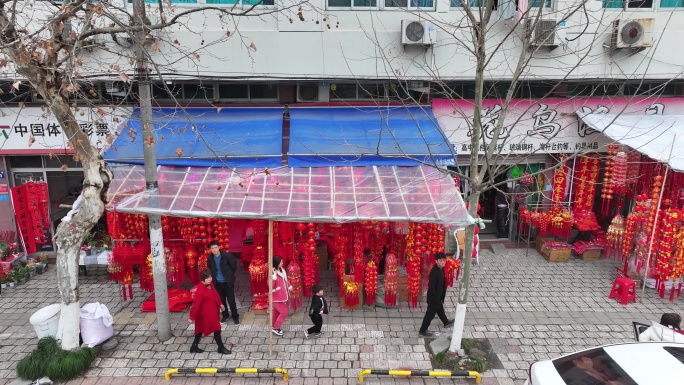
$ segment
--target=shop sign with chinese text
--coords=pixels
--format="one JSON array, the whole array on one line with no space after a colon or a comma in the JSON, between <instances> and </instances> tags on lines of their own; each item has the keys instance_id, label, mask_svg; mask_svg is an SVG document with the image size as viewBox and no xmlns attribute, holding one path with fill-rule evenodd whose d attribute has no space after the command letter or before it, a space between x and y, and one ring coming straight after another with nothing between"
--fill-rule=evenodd
<instances>
[{"instance_id":1,"label":"shop sign with chinese text","mask_svg":"<svg viewBox=\"0 0 684 385\"><path fill-rule=\"evenodd\" d=\"M68 139L62 128L52 114L38 107L31 107L27 108L0 108L0 155L43 154L48 154L58 151L64 151L72 148L67 143ZM84 107L74 113L82 131L88 134L91 143L100 149L116 137L122 125L130 116L131 110L124 108L113 109L108 107L88 108Z\"/></svg>"},{"instance_id":2,"label":"shop sign with chinese text","mask_svg":"<svg viewBox=\"0 0 684 385\"><path fill-rule=\"evenodd\" d=\"M684 114L684 98L551 98L536 101L521 99L511 100L497 143L496 154L570 153L593 151L605 151L607 145L612 143L611 139L589 128L577 118L577 110L585 113L644 114ZM472 120L474 109L473 100L460 100L434 99L432 104L433 112L445 133L460 155L471 153ZM483 108L481 112L482 134L480 152L485 151L485 143L490 144L493 137L494 130L503 112L502 101L493 99L483 100Z\"/></svg>"}]
</instances>

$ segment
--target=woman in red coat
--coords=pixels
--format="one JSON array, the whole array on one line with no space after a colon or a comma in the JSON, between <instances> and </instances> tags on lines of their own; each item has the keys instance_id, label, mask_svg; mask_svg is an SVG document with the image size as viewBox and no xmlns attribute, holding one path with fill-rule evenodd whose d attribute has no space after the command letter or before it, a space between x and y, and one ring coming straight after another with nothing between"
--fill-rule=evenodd
<instances>
[{"instance_id":1,"label":"woman in red coat","mask_svg":"<svg viewBox=\"0 0 684 385\"><path fill-rule=\"evenodd\" d=\"M197 346L203 334L206 336L212 333L218 346L218 352L222 354L229 354L232 352L224 346L221 336L220 311L226 310L222 304L219 296L212 282L212 278L210 270L205 270L200 273L200 283L195 288L194 300L190 311L189 322L195 324L195 337L190 350L191 353L203 353L204 351Z\"/></svg>"}]
</instances>

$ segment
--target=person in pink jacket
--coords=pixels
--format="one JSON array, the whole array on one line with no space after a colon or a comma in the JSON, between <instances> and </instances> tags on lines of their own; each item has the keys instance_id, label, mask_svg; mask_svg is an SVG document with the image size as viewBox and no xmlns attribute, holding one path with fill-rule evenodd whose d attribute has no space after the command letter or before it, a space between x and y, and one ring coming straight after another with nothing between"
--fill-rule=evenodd
<instances>
[{"instance_id":1,"label":"person in pink jacket","mask_svg":"<svg viewBox=\"0 0 684 385\"><path fill-rule=\"evenodd\" d=\"M282 257L276 255L273 259L273 269L271 277L273 281L272 298L273 303L272 320L272 333L278 336L283 336L283 332L280 328L287 317L288 313L288 308L289 292L292 288L288 281L286 272L282 265L283 265Z\"/></svg>"}]
</instances>

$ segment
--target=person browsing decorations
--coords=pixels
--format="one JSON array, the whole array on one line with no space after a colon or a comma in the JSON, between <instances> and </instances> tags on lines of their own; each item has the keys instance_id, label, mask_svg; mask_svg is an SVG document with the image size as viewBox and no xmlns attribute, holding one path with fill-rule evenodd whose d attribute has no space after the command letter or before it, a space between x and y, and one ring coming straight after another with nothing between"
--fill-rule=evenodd
<instances>
[{"instance_id":1,"label":"person browsing decorations","mask_svg":"<svg viewBox=\"0 0 684 385\"><path fill-rule=\"evenodd\" d=\"M190 349L190 353L202 353L205 351L197 346L203 334L206 336L213 333L214 339L218 346L218 353L225 354L231 354L231 351L227 349L223 343L221 335L221 326L219 322L220 311L225 309L221 302L216 289L212 283L212 276L210 270L205 270L200 273L200 282L195 288L193 302L188 320L190 324L195 324L195 336Z\"/></svg>"},{"instance_id":2,"label":"person browsing decorations","mask_svg":"<svg viewBox=\"0 0 684 385\"><path fill-rule=\"evenodd\" d=\"M221 322L226 322L231 315L233 320L236 325L240 324L235 297L235 273L237 269L237 260L234 255L224 250L220 250L218 241L209 242L210 253L207 257L207 266L211 272L215 286L223 306L223 315Z\"/></svg>"},{"instance_id":3,"label":"person browsing decorations","mask_svg":"<svg viewBox=\"0 0 684 385\"><path fill-rule=\"evenodd\" d=\"M283 266L283 262L282 257L276 255L273 259L272 281L273 279L272 294L272 300L273 304L272 315L272 333L278 336L283 336L283 332L280 328L287 317L288 313L288 307L289 293L293 287L289 284L286 272Z\"/></svg>"}]
</instances>

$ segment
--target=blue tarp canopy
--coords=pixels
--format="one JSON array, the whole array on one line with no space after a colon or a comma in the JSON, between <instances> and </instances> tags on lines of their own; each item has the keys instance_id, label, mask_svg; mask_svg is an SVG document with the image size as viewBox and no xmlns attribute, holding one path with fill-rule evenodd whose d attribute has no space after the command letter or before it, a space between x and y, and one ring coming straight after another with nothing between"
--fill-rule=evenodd
<instances>
[{"instance_id":1,"label":"blue tarp canopy","mask_svg":"<svg viewBox=\"0 0 684 385\"><path fill-rule=\"evenodd\" d=\"M425 106L402 106L382 107L290 107L290 144L288 154L288 166L296 167L343 166L347 165L360 166L382 165L395 166L436 165L444 166L453 164L456 151L442 131L430 108Z\"/></svg>"},{"instance_id":2,"label":"blue tarp canopy","mask_svg":"<svg viewBox=\"0 0 684 385\"><path fill-rule=\"evenodd\" d=\"M281 165L282 153L282 127L283 107L255 107L239 108L153 108L153 117L156 143L157 164L173 166L253 167L277 167ZM143 146L140 110L136 109L116 140L104 156L105 160L112 163L143 164Z\"/></svg>"}]
</instances>

